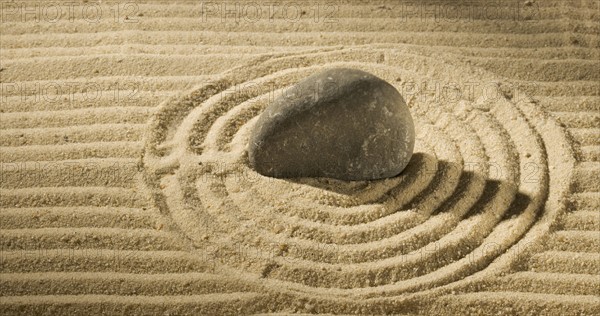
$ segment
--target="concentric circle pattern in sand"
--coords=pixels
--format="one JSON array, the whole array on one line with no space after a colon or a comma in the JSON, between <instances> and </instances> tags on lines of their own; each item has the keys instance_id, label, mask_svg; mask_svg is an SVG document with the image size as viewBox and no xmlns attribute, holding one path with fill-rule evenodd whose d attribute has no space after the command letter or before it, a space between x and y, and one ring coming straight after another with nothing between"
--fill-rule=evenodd
<instances>
[{"instance_id":1,"label":"concentric circle pattern in sand","mask_svg":"<svg viewBox=\"0 0 600 316\"><path fill-rule=\"evenodd\" d=\"M144 160L147 181L156 193L155 198L204 257L214 261L226 271L236 271L252 279L261 279L278 293L301 293L333 302L340 297L366 298L393 296L409 293L417 297L466 278L498 274L514 263L536 237L527 233L540 219L552 221L561 206L556 202L569 188L556 184L550 191L550 162L564 162L570 159L559 151L561 130L523 94L516 99L488 73L463 65L459 66L396 49L357 49L294 55L270 59L230 70L220 77L162 105L150 124ZM246 150L250 131L258 116L268 103L281 94L293 95L289 88L302 78L327 67L350 67L368 71L390 82L405 96L415 120L417 139L415 153L407 169L398 177L375 181L343 181L328 179L276 179L263 176L248 168ZM467 83L480 83L469 91L465 87Z\"/></svg>"}]
</instances>

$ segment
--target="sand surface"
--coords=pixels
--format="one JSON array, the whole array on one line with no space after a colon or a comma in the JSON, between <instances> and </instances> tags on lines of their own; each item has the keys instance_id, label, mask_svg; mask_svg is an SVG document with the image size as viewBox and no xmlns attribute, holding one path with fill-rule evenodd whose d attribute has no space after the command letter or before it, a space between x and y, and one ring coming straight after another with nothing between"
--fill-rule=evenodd
<instances>
[{"instance_id":1,"label":"sand surface","mask_svg":"<svg viewBox=\"0 0 600 316\"><path fill-rule=\"evenodd\" d=\"M271 6L241 1L197 3L160 1L103 3L87 1L73 7L59 2L58 8L34 1L3 3L0 37L0 252L0 315L91 315L310 314L405 314L600 315L600 140L599 2L558 0L506 2L473 1L450 4L364 0L350 4L334 1L283 3ZM254 122L266 105L300 79L329 67L349 67L368 71L390 82L404 95L415 121L417 136L415 153L407 169L398 177L370 182L323 179L280 180L261 176L247 167L246 145Z\"/></svg>"}]
</instances>

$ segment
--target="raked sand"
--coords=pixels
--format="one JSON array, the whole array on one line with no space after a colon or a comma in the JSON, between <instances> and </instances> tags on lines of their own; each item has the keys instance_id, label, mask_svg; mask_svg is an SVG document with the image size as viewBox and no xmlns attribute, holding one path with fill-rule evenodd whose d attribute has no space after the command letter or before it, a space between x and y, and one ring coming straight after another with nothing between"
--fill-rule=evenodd
<instances>
[{"instance_id":1,"label":"raked sand","mask_svg":"<svg viewBox=\"0 0 600 316\"><path fill-rule=\"evenodd\" d=\"M448 4L385 1L284 3L258 6L253 2L145 2L109 4L91 1L75 5L71 15L55 16L45 3L27 1L5 6L1 22L0 209L0 314L94 315L273 314L306 313L339 314L411 314L596 315L600 313L600 204L598 180L600 173L599 2L552 0L497 3L484 1ZM248 168L246 148L252 126L265 106L301 78L330 67L349 67L368 71L390 82L403 94L412 112L417 133L415 153L407 169L397 178L351 182L327 179L280 180L261 176ZM39 7L27 15L23 7Z\"/></svg>"}]
</instances>

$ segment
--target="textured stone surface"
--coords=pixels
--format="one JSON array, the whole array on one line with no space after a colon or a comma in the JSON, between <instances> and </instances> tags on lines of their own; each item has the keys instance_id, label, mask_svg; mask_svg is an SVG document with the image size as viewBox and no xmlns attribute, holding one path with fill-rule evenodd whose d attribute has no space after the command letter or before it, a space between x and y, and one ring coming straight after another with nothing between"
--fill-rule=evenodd
<instances>
[{"instance_id":1,"label":"textured stone surface","mask_svg":"<svg viewBox=\"0 0 600 316\"><path fill-rule=\"evenodd\" d=\"M408 107L398 91L387 82L369 73L354 69L336 68L313 75L299 82L267 107L258 120L251 135L248 150L248 156L251 167L263 175L282 178L293 177L326 177L344 180L369 180L396 176L406 167L413 153L415 135L414 126Z\"/></svg>"}]
</instances>

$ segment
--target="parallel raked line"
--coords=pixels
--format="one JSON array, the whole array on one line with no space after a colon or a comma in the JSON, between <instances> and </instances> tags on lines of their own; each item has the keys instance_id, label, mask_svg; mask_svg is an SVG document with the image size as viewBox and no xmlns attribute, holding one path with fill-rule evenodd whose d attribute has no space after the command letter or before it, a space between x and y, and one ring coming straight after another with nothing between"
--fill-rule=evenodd
<instances>
[{"instance_id":1,"label":"parallel raked line","mask_svg":"<svg viewBox=\"0 0 600 316\"><path fill-rule=\"evenodd\" d=\"M522 47L526 48L545 47L561 47L565 45L573 45L565 40L563 32L539 34L521 34L513 35L506 33L475 34L467 32L438 32L434 33L412 32L384 32L380 31L366 32L321 32L319 38L312 32L295 32L275 33L253 32L218 32L208 31L204 32L184 31L143 31L127 30L121 31L92 33L82 34L31 34L26 36L14 35L4 35L0 42L4 48L17 48L25 46L32 41L36 42L39 47L75 47L101 45L126 45L130 43L145 44L192 44L199 43L213 45L250 45L255 42L265 46L271 44L277 46L288 45L292 47L314 45L323 46L355 45L380 43L411 44L425 45L432 42L438 45L460 47ZM598 37L591 34L577 34L578 46L587 47L598 47ZM506 34L506 41L498 41L500 34Z\"/></svg>"},{"instance_id":2,"label":"parallel raked line","mask_svg":"<svg viewBox=\"0 0 600 316\"><path fill-rule=\"evenodd\" d=\"M70 307L68 294L81 294L86 291L76 284L97 285L87 294L107 294L133 295L141 301L144 295L155 296L152 301L160 300L160 295L175 295L173 287L184 289L181 293L183 299L195 298L195 306L209 310L234 308L237 312L250 305L251 301L239 300L245 295L255 300L257 295L236 293L229 297L221 292L247 292L248 287L234 280L225 281L210 274L187 274L194 271L209 272L215 267L201 262L186 252L177 252L188 248L178 235L171 233L166 222L147 207L143 194L138 191L138 162L145 123L154 108L166 95L141 92L145 98L128 103L128 107L115 107L113 94L107 89L101 99L106 106L102 108L90 108L103 103L93 99L87 104L77 99L60 102L61 94L44 98L28 97L23 103L23 95L4 96L2 109L13 109L1 117L3 129L0 133L2 160L2 178L0 206L2 255L0 291L4 297L2 311L9 312L13 309L44 309L43 296L64 311ZM120 298L116 296L105 299L99 306L106 313L106 305ZM190 86L190 76L181 78L179 89ZM123 275L113 283L105 277L120 271ZM63 278L53 278L44 270L62 273ZM88 279L89 271L100 271L99 278ZM123 82L109 78L101 86ZM188 303L174 303L169 309L180 306L189 307ZM65 97L83 97L88 95L71 93ZM32 293L34 288L45 289L45 293ZM151 304L143 303L141 308L146 311ZM152 107L141 107L138 103L146 103ZM158 78L166 83L172 78ZM74 301L82 304L81 296ZM149 274L154 272L164 273L159 275Z\"/></svg>"},{"instance_id":3,"label":"parallel raked line","mask_svg":"<svg viewBox=\"0 0 600 316\"><path fill-rule=\"evenodd\" d=\"M107 308L127 307L152 313L165 308L188 310L189 306L203 308L243 308L259 297L254 295L203 295L215 292L208 285L217 287L225 282L199 272L211 270L186 252L157 250L162 244L151 245L152 251L89 249L87 238L93 238L94 230L85 231L87 226L111 227L112 236L96 234L100 242L115 243L114 238L125 238L116 245L131 246L162 234L156 219L141 209L147 204L134 201L114 190L99 187L92 180L90 188L78 188L63 198L60 188L49 188L50 178L38 182L40 188L2 189L1 234L7 234L11 247L31 247L36 237L45 236L53 247L61 247L63 242L79 243L81 249L47 249L45 255L36 258L36 250L13 250L3 253L0 288L3 295L2 310L9 311L23 308L35 312L53 305L65 312L86 308L106 312ZM479 46L499 48L516 55L515 49L506 47L526 46L544 51L543 46L584 45L595 47L599 43L588 35L560 32L533 36L506 34L507 41L498 41L499 34L474 34L470 37L454 33L423 34L416 32L338 34L324 33L321 39L313 33L283 33L266 36L261 33L236 33L228 37L221 32L147 32L135 31L109 32L103 25L98 34L49 34L15 36L26 26L26 22L3 34L2 46L16 57L33 41L48 48L32 48L32 52L79 55L80 50L90 54L123 53L123 58L139 49L147 49L140 53L193 54L194 48L181 48L174 44L213 44L216 50L203 52L220 55L222 44L278 44L283 51L296 45L332 45L377 42L406 42L419 45L435 42L448 45L450 51L482 53ZM575 180L572 211L565 215L555 233L549 237L547 249L531 258L525 271L508 275L494 291L443 297L450 310L463 311L465 307L503 311L506 307L523 312L597 312L597 276L600 271L596 234L600 227L598 194L591 183ZM2 109L15 114L3 123L13 124L10 130L1 131L2 157L8 157L7 162L32 160L83 159L89 157L136 157L141 150L140 131L145 121L141 117L129 139L126 129L128 122L83 125L79 128L67 125L39 128L48 110L64 110L102 105L110 108L111 101L60 103L44 105L34 101L19 101L19 94L2 101ZM557 115L580 145L579 149L583 162L575 172L597 172L598 166L588 162L598 161L598 126L593 115L566 114L567 111L597 111L599 104L597 89L585 69L594 63L585 60L591 48L567 48L581 53L581 64L576 59L566 64L576 71L571 76L585 75L587 82L564 82L564 72L546 77L542 70L531 74L513 69L502 70L508 77L525 81L561 79L553 83L533 82L543 88L535 91L540 104ZM194 5L170 6L143 4L139 7L146 17L166 14L171 18L184 15L195 16ZM13 81L31 79L29 67L37 66L38 60L10 60L2 76ZM340 6L340 18L361 11L365 17L391 15L399 9L390 2L391 10L377 9L378 5ZM153 75L189 73L185 69L168 70L169 58L144 57L155 65ZM589 8L575 10L569 17L587 19L581 25L589 30L587 10L596 8L595 3L578 1L571 5ZM86 127L98 133L92 144L60 144L51 134L77 142L84 142ZM110 63L98 69L100 75L114 75L119 57L95 56ZM143 90L174 90L168 81L175 79L165 77L163 82L143 83ZM55 71L66 63L53 66L40 80L69 76L74 69ZM153 106L151 93L130 105ZM170 34L173 48L144 45L163 44L163 34ZM38 119L25 123L19 122L30 111L38 111ZM540 1L543 13L553 18L557 11ZM533 21L532 33L542 26L562 30L557 24L537 24ZM122 125L125 129L107 137L111 124ZM29 185L41 172L24 176L24 184ZM232 281L226 288L247 291L244 286ZM398 22L398 27L421 29L415 24ZM81 200L82 195L90 199L78 206L68 202ZM501 64L492 61L479 66L495 68ZM118 45L135 43L123 52ZM74 117L80 123L93 123L88 119ZM129 237L128 231L142 231L150 235L136 233ZM543 65L533 62L534 69L544 69ZM13 139L22 132L25 141ZM65 281L72 287L56 287ZM49 226L45 226L48 218L56 219ZM187 78L177 88L186 88ZM569 42L569 36L578 39L577 43ZM77 228L71 236L67 227ZM60 240L63 233L72 238ZM112 43L116 46L94 47ZM213 55L210 60L224 60ZM146 70L138 70L137 74L144 75ZM230 47L223 50L231 52L236 48ZM317 26L304 25L308 30ZM87 56L78 60L91 61ZM82 185L78 180L70 185ZM22 239L26 234L33 239ZM126 298L116 295L134 295ZM137 273L159 273L151 275Z\"/></svg>"},{"instance_id":4,"label":"parallel raked line","mask_svg":"<svg viewBox=\"0 0 600 316\"><path fill-rule=\"evenodd\" d=\"M214 75L229 69L232 63L239 62L249 62L255 57L254 55L240 56L217 54L205 57L182 55L177 56L165 55L131 54L132 55L115 54L115 55L50 57L10 60L3 63L5 81L46 80L66 80L75 76L93 76L97 75L108 76L153 76L157 75L180 76ZM31 73L27 69L38 69L39 71Z\"/></svg>"},{"instance_id":5,"label":"parallel raked line","mask_svg":"<svg viewBox=\"0 0 600 316\"><path fill-rule=\"evenodd\" d=\"M45 128L28 128L6 129L0 130L0 146L5 147L15 147L33 145L57 145L75 143L108 142L137 141L142 139L145 127L145 123L132 124L130 123L107 123L105 124L100 124Z\"/></svg>"},{"instance_id":6,"label":"parallel raked line","mask_svg":"<svg viewBox=\"0 0 600 316\"><path fill-rule=\"evenodd\" d=\"M143 3L137 3L135 12L130 12L125 21L117 21L126 24L132 24L157 18L196 18L197 22L208 23L223 16L221 4L230 12L240 11L237 20L246 22L271 21L307 21L324 22L372 19L381 19L400 18L407 20L422 18L434 18L433 10L437 4L437 10L446 9L443 15L438 13L437 20L447 22L456 21L456 13L451 9L467 9L471 7L475 10L469 21L493 20L507 24L518 21L514 18L532 16L531 21L561 17L567 19L585 18L589 19L594 17L592 9L597 9L598 5L593 0L574 2L569 3L568 10L557 10L555 6L565 6L559 1L546 1L537 3L530 8L521 3L506 2L506 3L479 4L472 2L466 4L456 3L449 3L441 7L438 2L422 5L430 10L424 14L408 10L418 8L412 1L381 1L363 2L359 4L352 4L342 1L332 1L325 4L321 1L304 1L299 5L292 7L284 4L271 6L263 4L258 15L257 3L250 1L234 1L228 0L217 4L188 1L179 2L177 6L170 6L150 1ZM5 14L4 19L5 23L18 22L26 24L37 20L34 15L21 16L16 14ZM68 20L75 23L84 21L90 17L75 9ZM115 20L115 14L99 16L97 22ZM236 18L233 12L226 16L230 21ZM300 17L294 10L300 9L305 11ZM528 15L528 9L535 9L535 15ZM516 15L517 4L521 10L520 15ZM125 15L116 17L124 19ZM316 8L322 11L315 12ZM42 21L48 23L52 21Z\"/></svg>"},{"instance_id":7,"label":"parallel raked line","mask_svg":"<svg viewBox=\"0 0 600 316\"><path fill-rule=\"evenodd\" d=\"M157 214L148 210L146 207L139 208L117 207L93 206L80 206L46 207L36 207L3 208L0 213L0 229L10 229L63 228L70 227L77 228L92 227L99 228L104 227L128 229L155 229L160 230L166 227L164 219Z\"/></svg>"},{"instance_id":8,"label":"parallel raked line","mask_svg":"<svg viewBox=\"0 0 600 316\"><path fill-rule=\"evenodd\" d=\"M503 314L534 315L594 315L600 313L600 306L597 295L566 295L514 292L516 291L505 291L487 292L481 291L477 292L444 296L439 299L436 304L427 306L425 314L438 314L451 315L458 314L481 315L499 315Z\"/></svg>"},{"instance_id":9,"label":"parallel raked line","mask_svg":"<svg viewBox=\"0 0 600 316\"><path fill-rule=\"evenodd\" d=\"M138 295L127 296L119 295L57 295L35 296L4 296L0 302L0 309L8 314L21 314L25 313L37 315L47 313L49 309L54 313L65 315L81 314L83 310L91 315L104 314L113 315L121 313L125 310L133 314L148 315L155 315L170 314L181 315L193 313L199 315L224 315L253 314L263 310L269 301L269 297L264 294L249 292L236 292L232 293L218 293L191 295L154 295L150 296Z\"/></svg>"},{"instance_id":10,"label":"parallel raked line","mask_svg":"<svg viewBox=\"0 0 600 316\"><path fill-rule=\"evenodd\" d=\"M120 50L123 57L131 52L137 54L146 54L150 56L163 55L194 55L199 56L213 54L237 54L241 51L248 55L278 52L303 51L328 48L332 46L296 46L292 47L286 46L244 45L216 45L194 44L166 44L148 45L141 43L127 43L127 50L123 52L123 45L113 45L81 47L66 47L56 46L37 48L19 48L3 49L3 60L8 61L15 59L23 59L45 57L64 56L113 55ZM424 55L443 49L445 53L450 53L462 56L485 58L489 57L521 59L564 60L588 60L600 57L600 52L594 48L579 47L575 46L529 48L491 47L465 47L407 44L404 44L405 48L413 49ZM377 47L385 47L378 43Z\"/></svg>"},{"instance_id":11,"label":"parallel raked line","mask_svg":"<svg viewBox=\"0 0 600 316\"><path fill-rule=\"evenodd\" d=\"M95 294L130 295L191 295L215 293L227 293L249 291L254 290L253 286L241 283L232 278L225 276L199 272L179 273L160 273L149 275L133 273L95 272L48 272L44 273L22 273L0 274L0 293L4 296L29 295L86 295ZM57 288L56 284L68 284Z\"/></svg>"},{"instance_id":12,"label":"parallel raked line","mask_svg":"<svg viewBox=\"0 0 600 316\"><path fill-rule=\"evenodd\" d=\"M465 25L446 19L441 18L435 19L430 16L398 18L395 23L391 23L389 18L376 17L364 19L354 17L350 18L339 17L317 22L313 19L303 18L296 21L292 24L289 19L257 19L253 21L243 18L236 21L235 17L226 18L210 16L205 18L196 17L177 16L167 18L172 19L169 24L164 24L165 17L151 17L137 18L137 23L115 23L114 19L106 18L94 23L84 20L59 20L54 22L44 21L30 21L11 25L9 35L23 35L36 34L32 32L34 25L47 29L46 34L58 34L93 33L97 31L118 31L142 28L146 31L177 31L181 30L201 32L210 31L216 32L226 30L233 32L241 32L251 30L255 32L273 32L279 33L288 31L303 32L366 32L380 30L387 32L435 32L440 30L453 31L460 31L465 29ZM583 10L575 19L564 18L558 21L552 17L536 17L535 21L529 22L527 28L521 27L515 27L515 20L504 24L490 23L487 19L471 20L468 26L473 34L484 34L514 32L518 34L540 34L562 32L571 32L573 28L565 27L564 22L568 22L574 27L578 28L577 34L592 34L598 31L598 27Z\"/></svg>"},{"instance_id":13,"label":"parallel raked line","mask_svg":"<svg viewBox=\"0 0 600 316\"><path fill-rule=\"evenodd\" d=\"M152 56L177 54L175 55L181 55L198 56L214 54L231 55L239 55L241 50L246 55L256 55L276 52L283 53L291 51L289 46L262 46L258 45L228 46L215 45L193 44L149 45L133 43L128 43L125 47L121 45L102 45L86 47L62 47L58 46L50 47L14 48L2 50L3 54L3 60L23 59L45 57L76 56L101 55L114 55L118 52L123 55L129 55L129 53L140 54L146 54ZM570 57L584 55L593 54L595 50L584 48L567 49L574 54ZM303 50L312 50L327 47L309 46L297 46L292 49ZM547 54L553 54L549 50Z\"/></svg>"},{"instance_id":14,"label":"parallel raked line","mask_svg":"<svg viewBox=\"0 0 600 316\"><path fill-rule=\"evenodd\" d=\"M332 5L337 7L336 16L361 18L372 17L392 17L397 15L402 12L406 5L414 5L414 2L405 0L401 1L388 0L380 1L369 0L358 3L348 3L339 0L328 2L327 5ZM156 17L187 16L194 17L206 10L211 9L205 4L204 6L197 2L189 0L180 2L177 6L168 5L151 0L136 2L137 6L136 9L144 15L142 16ZM561 9L569 8L571 11L578 12L583 9L597 9L598 5L594 0L574 1L570 1L565 6L564 1L558 0L550 0L537 3L535 3L535 8L546 11L551 11L559 13ZM485 2L478 3L473 2L468 4L477 7L498 9L511 8L516 4L510 3L504 5L501 3L496 3L492 6ZM227 4L229 9L234 9L235 5L242 6L250 6L254 5L254 1L250 0L244 0L240 1L232 0L227 0L219 3ZM316 5L327 6L322 1L316 0L302 2L308 6L303 9L309 9ZM274 19L280 19L285 16L281 7L277 7L272 10ZM15 16L7 15L6 21L24 21ZM82 13L75 10L73 14L73 19L82 19ZM29 1L31 6L36 3L33 1ZM447 5L451 10L452 2ZM133 19L135 15L131 14ZM31 16L27 19L33 19ZM434 5L439 3L433 2ZM523 3L522 7L526 7Z\"/></svg>"}]
</instances>

